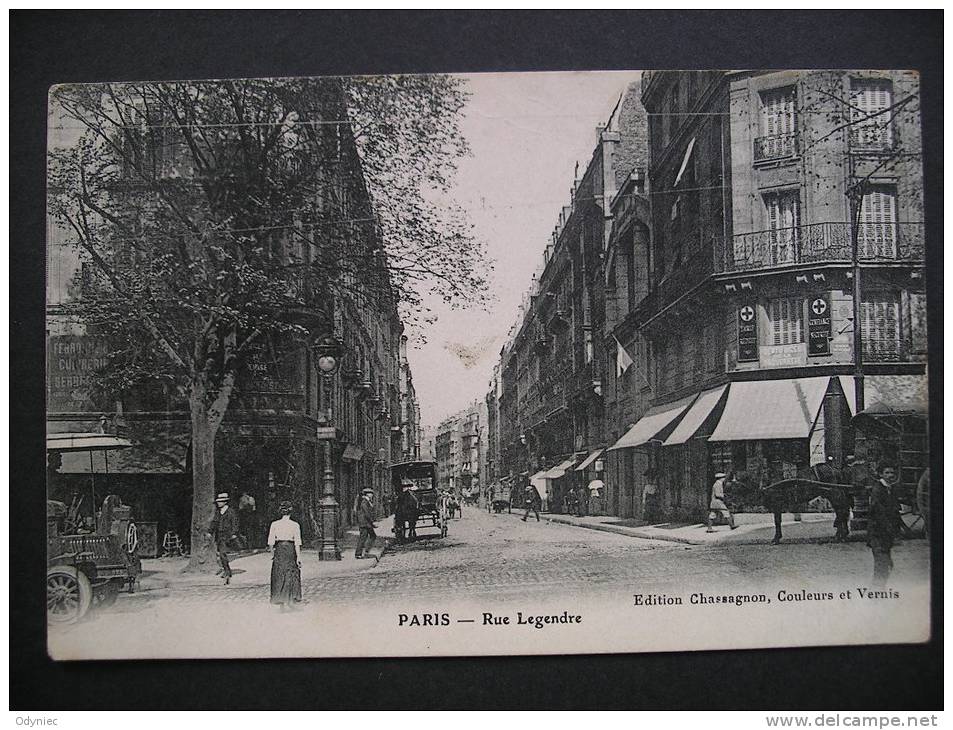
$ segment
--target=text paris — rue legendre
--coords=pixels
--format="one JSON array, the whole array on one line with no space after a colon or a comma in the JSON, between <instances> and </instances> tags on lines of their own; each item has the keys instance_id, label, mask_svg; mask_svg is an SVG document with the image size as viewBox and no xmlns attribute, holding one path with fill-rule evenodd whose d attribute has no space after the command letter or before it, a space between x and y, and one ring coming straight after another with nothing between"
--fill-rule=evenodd
<instances>
[{"instance_id":1,"label":"text paris \u2014 rue legendre","mask_svg":"<svg viewBox=\"0 0 953 730\"><path fill-rule=\"evenodd\" d=\"M774 599L782 603L815 602L841 600L895 600L901 598L900 592L894 589L874 590L864 587L858 587L834 592L828 591L791 590L781 589L773 597L763 593L716 594L701 592L695 592L686 597L660 593L638 593L633 595L634 606L663 607L681 605L720 605L771 604Z\"/></svg>"}]
</instances>

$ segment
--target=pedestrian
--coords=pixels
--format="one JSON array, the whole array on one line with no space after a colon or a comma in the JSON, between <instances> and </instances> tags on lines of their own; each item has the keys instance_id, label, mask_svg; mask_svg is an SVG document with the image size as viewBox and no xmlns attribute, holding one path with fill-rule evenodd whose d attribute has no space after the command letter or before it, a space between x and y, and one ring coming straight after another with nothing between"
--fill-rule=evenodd
<instances>
[{"instance_id":1,"label":"pedestrian","mask_svg":"<svg viewBox=\"0 0 953 730\"><path fill-rule=\"evenodd\" d=\"M719 472L715 474L715 480L711 489L711 496L707 520L707 533L714 532L713 527L713 519L716 515L719 517L723 516L727 518L731 530L737 529L733 517L725 502L725 498L724 487L726 476L725 472Z\"/></svg>"},{"instance_id":2,"label":"pedestrian","mask_svg":"<svg viewBox=\"0 0 953 730\"><path fill-rule=\"evenodd\" d=\"M357 509L357 522L360 533L355 553L355 558L359 559L374 557L369 553L376 539L373 502L375 496L373 490L366 487L362 492Z\"/></svg>"},{"instance_id":3,"label":"pedestrian","mask_svg":"<svg viewBox=\"0 0 953 730\"><path fill-rule=\"evenodd\" d=\"M395 533L398 543L403 543L410 539L416 539L416 523L419 504L413 491L411 482L406 481L401 484L401 491L398 497L395 515Z\"/></svg>"},{"instance_id":4,"label":"pedestrian","mask_svg":"<svg viewBox=\"0 0 953 730\"><path fill-rule=\"evenodd\" d=\"M280 518L271 523L267 543L273 553L271 575L271 590L270 603L281 606L282 613L290 610L294 605L302 600L301 577L301 533L299 524L291 519L292 505L290 501L282 501L279 506Z\"/></svg>"},{"instance_id":5,"label":"pedestrian","mask_svg":"<svg viewBox=\"0 0 953 730\"><path fill-rule=\"evenodd\" d=\"M538 490L532 483L528 483L524 490L524 494L525 512L522 521L526 522L531 510L534 513L538 523L540 520L538 511L541 505L541 497Z\"/></svg>"},{"instance_id":6,"label":"pedestrian","mask_svg":"<svg viewBox=\"0 0 953 730\"><path fill-rule=\"evenodd\" d=\"M229 585L232 574L227 553L229 549L237 547L239 527L238 517L235 510L229 504L230 499L228 492L221 492L215 498L215 512L207 530L207 535L215 544L218 559L221 569L217 574L224 576L224 584Z\"/></svg>"},{"instance_id":7,"label":"pedestrian","mask_svg":"<svg viewBox=\"0 0 953 730\"><path fill-rule=\"evenodd\" d=\"M645 482L642 497L642 517L643 521L651 523L657 519L658 509L658 500L657 491L658 489L657 478L655 470L650 468L644 472Z\"/></svg>"},{"instance_id":8,"label":"pedestrian","mask_svg":"<svg viewBox=\"0 0 953 730\"><path fill-rule=\"evenodd\" d=\"M580 486L576 491L576 516L581 517L586 516L587 512L588 496L587 490L584 486Z\"/></svg>"},{"instance_id":9,"label":"pedestrian","mask_svg":"<svg viewBox=\"0 0 953 730\"><path fill-rule=\"evenodd\" d=\"M885 586L893 566L891 552L894 543L900 530L900 506L895 493L896 485L898 481L898 470L894 464L882 464L879 470L880 478L871 486L869 498L867 534L868 542L872 552L874 565L873 584L877 587Z\"/></svg>"},{"instance_id":10,"label":"pedestrian","mask_svg":"<svg viewBox=\"0 0 953 730\"><path fill-rule=\"evenodd\" d=\"M258 547L256 501L247 491L241 494L239 501L238 514L239 520L240 532L246 547Z\"/></svg>"}]
</instances>

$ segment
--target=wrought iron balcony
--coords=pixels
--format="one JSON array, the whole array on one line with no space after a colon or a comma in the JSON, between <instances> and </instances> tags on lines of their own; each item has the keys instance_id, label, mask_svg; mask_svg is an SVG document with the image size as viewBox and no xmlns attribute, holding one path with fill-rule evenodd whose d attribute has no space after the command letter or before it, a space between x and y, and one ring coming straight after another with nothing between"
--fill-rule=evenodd
<instances>
[{"instance_id":1,"label":"wrought iron balcony","mask_svg":"<svg viewBox=\"0 0 953 730\"><path fill-rule=\"evenodd\" d=\"M735 235L730 244L721 251L716 250L716 272L744 271L821 262L850 262L852 258L851 226L847 223L819 223L802 226L760 231ZM892 261L915 261L924 257L924 232L922 223L862 223L858 229L859 257L863 262Z\"/></svg>"},{"instance_id":2,"label":"wrought iron balcony","mask_svg":"<svg viewBox=\"0 0 953 730\"><path fill-rule=\"evenodd\" d=\"M888 124L862 124L851 127L849 136L851 151L887 152L893 149L893 134Z\"/></svg>"},{"instance_id":3,"label":"wrought iron balcony","mask_svg":"<svg viewBox=\"0 0 953 730\"><path fill-rule=\"evenodd\" d=\"M792 157L798 155L798 136L795 132L789 134L766 136L755 138L754 143L754 163Z\"/></svg>"}]
</instances>

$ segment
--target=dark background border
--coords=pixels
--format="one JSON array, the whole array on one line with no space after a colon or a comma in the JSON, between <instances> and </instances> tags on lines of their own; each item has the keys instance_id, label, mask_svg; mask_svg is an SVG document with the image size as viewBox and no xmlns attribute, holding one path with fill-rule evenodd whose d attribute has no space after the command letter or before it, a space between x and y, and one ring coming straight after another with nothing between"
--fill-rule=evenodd
<instances>
[{"instance_id":1,"label":"dark background border","mask_svg":"<svg viewBox=\"0 0 953 730\"><path fill-rule=\"evenodd\" d=\"M932 466L942 475L942 246L941 165L942 11L848 11L380 12L11 11L10 16L11 309L10 696L11 709L237 709L426 708L833 709L936 709L942 707L942 557L939 539L933 543L934 639L927 645L600 656L466 659L52 663L46 656L42 576L44 558L44 289L46 92L53 83L131 80L404 72L672 68L895 68L921 71L928 258ZM935 490L933 515L942 514L942 494Z\"/></svg>"}]
</instances>

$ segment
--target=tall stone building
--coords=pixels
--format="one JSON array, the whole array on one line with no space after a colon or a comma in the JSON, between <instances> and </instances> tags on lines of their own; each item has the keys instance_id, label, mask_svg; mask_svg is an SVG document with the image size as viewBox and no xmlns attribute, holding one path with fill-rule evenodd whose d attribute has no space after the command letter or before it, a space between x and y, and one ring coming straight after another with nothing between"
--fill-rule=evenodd
<instances>
[{"instance_id":1,"label":"tall stone building","mask_svg":"<svg viewBox=\"0 0 953 730\"><path fill-rule=\"evenodd\" d=\"M481 494L486 472L486 465L488 437L488 418L486 402L478 400L463 410L444 420L436 429L435 444L438 483L441 489L446 489L460 496L468 493Z\"/></svg>"},{"instance_id":2,"label":"tall stone building","mask_svg":"<svg viewBox=\"0 0 953 730\"><path fill-rule=\"evenodd\" d=\"M732 470L751 488L800 473L831 455L839 465L853 443L848 421L854 408L854 276L859 273L862 293L858 308L866 400L897 408L898 392L925 391L926 336L923 270L922 182L916 74L900 72L845 71L711 72L662 72L644 73L641 98L650 116L649 194L651 213L651 248L647 258L648 288L629 316L644 343L649 410L613 445L612 451L633 451L658 481L662 511L669 518L697 518L705 513L714 472ZM742 505L753 496L736 495ZM851 254L857 241L858 265Z\"/></svg>"},{"instance_id":3,"label":"tall stone building","mask_svg":"<svg viewBox=\"0 0 953 730\"><path fill-rule=\"evenodd\" d=\"M607 447L603 395L605 352L605 281L603 264L611 232L611 203L632 166L645 157L645 117L638 98L638 83L626 90L608 125L597 130L597 144L586 167L572 183L569 204L563 208L502 355L499 372L499 438L501 458L501 477L520 485L528 481L537 486L548 509L561 509L568 492L584 487L594 478L597 460L593 454ZM606 494L600 494L599 511L606 509ZM618 503L617 495L609 494L608 504Z\"/></svg>"},{"instance_id":4,"label":"tall stone building","mask_svg":"<svg viewBox=\"0 0 953 730\"><path fill-rule=\"evenodd\" d=\"M257 502L260 523L266 529L280 500L293 499L306 541L317 536L316 504L323 464L316 437L319 415L332 403L336 433L331 456L342 526L350 525L353 505L361 488L387 489L389 463L419 453L419 415L395 293L388 282L382 242L373 226L348 226L348 249L367 262L360 270L342 270L331 288L303 278L289 284L300 288L305 305L297 316L314 338L329 334L343 343L343 365L326 392L312 349L277 341L262 342L239 374L235 391L216 441L216 485L236 497L247 491ZM51 495L69 501L72 494L117 493L134 508L139 522L154 524L158 541L167 530L188 541L191 501L189 410L181 394L161 382L118 393L105 392L93 386L115 346L82 316L91 295L87 283L95 273L89 261L78 253L70 235L50 214L47 241L47 427L49 433L106 430L131 438L136 446L113 454L105 457L67 454L49 469ZM326 162L314 184L325 217L338 220L369 219L374 215L354 141L346 127L333 126L302 154L320 155ZM179 160L185 146L169 125L145 121L164 133L150 136L157 176L189 177L189 168ZM320 236L310 243L276 233L272 241L291 266L315 261ZM338 120L346 117L343 93L334 80L328 79L324 114ZM70 143L57 137L55 124L50 146Z\"/></svg>"}]
</instances>

